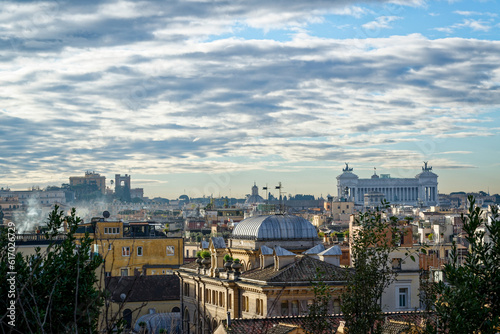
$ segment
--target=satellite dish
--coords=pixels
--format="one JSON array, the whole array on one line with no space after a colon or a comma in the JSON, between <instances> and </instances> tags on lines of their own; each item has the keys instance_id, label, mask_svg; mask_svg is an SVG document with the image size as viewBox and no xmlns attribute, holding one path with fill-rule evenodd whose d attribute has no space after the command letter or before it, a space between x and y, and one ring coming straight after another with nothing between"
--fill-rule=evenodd
<instances>
[{"instance_id":1,"label":"satellite dish","mask_svg":"<svg viewBox=\"0 0 500 334\"><path fill-rule=\"evenodd\" d=\"M108 217L109 219L110 215L109 211L104 211L103 213L103 217L107 219Z\"/></svg>"}]
</instances>

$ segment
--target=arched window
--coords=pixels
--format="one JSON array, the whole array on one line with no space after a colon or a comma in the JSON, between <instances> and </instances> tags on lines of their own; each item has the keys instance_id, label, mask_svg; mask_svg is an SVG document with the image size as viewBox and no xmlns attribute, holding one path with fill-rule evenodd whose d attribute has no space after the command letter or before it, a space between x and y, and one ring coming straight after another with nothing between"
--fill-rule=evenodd
<instances>
[{"instance_id":1,"label":"arched window","mask_svg":"<svg viewBox=\"0 0 500 334\"><path fill-rule=\"evenodd\" d=\"M180 312L180 308L179 307L176 307L172 308L171 312Z\"/></svg>"},{"instance_id":2,"label":"arched window","mask_svg":"<svg viewBox=\"0 0 500 334\"><path fill-rule=\"evenodd\" d=\"M132 318L132 311L129 309L125 309L123 312L123 318L126 323L126 328L129 329L131 328Z\"/></svg>"},{"instance_id":3,"label":"arched window","mask_svg":"<svg viewBox=\"0 0 500 334\"><path fill-rule=\"evenodd\" d=\"M207 334L211 334L212 333L211 322L209 316L206 316L205 326L206 332Z\"/></svg>"},{"instance_id":4,"label":"arched window","mask_svg":"<svg viewBox=\"0 0 500 334\"><path fill-rule=\"evenodd\" d=\"M186 308L184 312L184 318L183 329L184 333L189 334L190 334L190 318L188 309Z\"/></svg>"}]
</instances>

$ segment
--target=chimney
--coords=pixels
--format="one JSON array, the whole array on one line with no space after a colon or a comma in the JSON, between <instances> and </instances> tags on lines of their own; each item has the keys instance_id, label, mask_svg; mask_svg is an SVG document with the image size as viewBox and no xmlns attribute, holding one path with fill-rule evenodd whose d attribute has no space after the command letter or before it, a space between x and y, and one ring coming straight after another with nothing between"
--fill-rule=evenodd
<instances>
[{"instance_id":1,"label":"chimney","mask_svg":"<svg viewBox=\"0 0 500 334\"><path fill-rule=\"evenodd\" d=\"M318 256L319 260L338 266L340 266L340 258L342 254L342 252L339 246L335 245L316 255Z\"/></svg>"},{"instance_id":2,"label":"chimney","mask_svg":"<svg viewBox=\"0 0 500 334\"><path fill-rule=\"evenodd\" d=\"M273 256L274 250L266 246L261 246L260 264L260 268L262 269L272 264L274 260Z\"/></svg>"},{"instance_id":3,"label":"chimney","mask_svg":"<svg viewBox=\"0 0 500 334\"><path fill-rule=\"evenodd\" d=\"M279 246L276 246L274 252L275 270L277 271L281 269L287 265L293 263L295 260L296 254L293 253Z\"/></svg>"}]
</instances>

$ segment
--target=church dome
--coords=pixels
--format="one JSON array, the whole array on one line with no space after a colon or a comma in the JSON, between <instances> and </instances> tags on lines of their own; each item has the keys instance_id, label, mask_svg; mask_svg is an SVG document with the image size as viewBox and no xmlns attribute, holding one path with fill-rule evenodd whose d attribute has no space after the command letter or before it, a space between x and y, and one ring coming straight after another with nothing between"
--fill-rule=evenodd
<instances>
[{"instance_id":1,"label":"church dome","mask_svg":"<svg viewBox=\"0 0 500 334\"><path fill-rule=\"evenodd\" d=\"M258 188L254 182L254 186L252 188L252 194L246 199L245 204L248 205L262 203L264 203L264 199L258 194Z\"/></svg>"},{"instance_id":2,"label":"church dome","mask_svg":"<svg viewBox=\"0 0 500 334\"><path fill-rule=\"evenodd\" d=\"M269 240L305 240L318 239L316 228L308 221L302 217L287 215L267 215L265 216L259 216L248 218L240 222L234 229L231 238L236 239Z\"/></svg>"}]
</instances>

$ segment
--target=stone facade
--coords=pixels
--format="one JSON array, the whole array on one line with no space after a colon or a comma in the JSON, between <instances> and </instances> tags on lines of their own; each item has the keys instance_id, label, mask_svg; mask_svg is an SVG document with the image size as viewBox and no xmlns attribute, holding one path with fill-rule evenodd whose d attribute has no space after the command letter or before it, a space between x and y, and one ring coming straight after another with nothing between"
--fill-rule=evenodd
<instances>
[{"instance_id":1,"label":"stone facade","mask_svg":"<svg viewBox=\"0 0 500 334\"><path fill-rule=\"evenodd\" d=\"M432 167L428 167L426 161L421 173L417 174L414 178L392 178L387 173L380 176L375 173L370 179L360 179L347 164L341 175L337 176L337 186L338 198L342 198L350 201L354 201L357 205L365 205L365 194L376 193L381 193L386 200L393 204L400 204L426 207L439 205L437 175L432 172Z\"/></svg>"}]
</instances>

